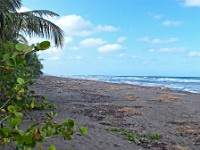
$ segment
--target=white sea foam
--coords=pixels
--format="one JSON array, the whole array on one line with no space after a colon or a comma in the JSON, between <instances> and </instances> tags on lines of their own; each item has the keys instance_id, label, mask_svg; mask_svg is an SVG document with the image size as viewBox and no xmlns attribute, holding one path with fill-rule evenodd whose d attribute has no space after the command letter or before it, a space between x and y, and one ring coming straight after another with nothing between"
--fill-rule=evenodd
<instances>
[{"instance_id":1,"label":"white sea foam","mask_svg":"<svg viewBox=\"0 0 200 150\"><path fill-rule=\"evenodd\" d=\"M173 90L188 92L195 93L200 93L200 78L184 77L144 77L135 77L127 76L129 77L124 76L120 77L121 76L96 76L92 75L94 76L71 76L74 78L84 79L100 81L106 82L117 83L122 83L134 85L145 86L154 87L169 88Z\"/></svg>"}]
</instances>

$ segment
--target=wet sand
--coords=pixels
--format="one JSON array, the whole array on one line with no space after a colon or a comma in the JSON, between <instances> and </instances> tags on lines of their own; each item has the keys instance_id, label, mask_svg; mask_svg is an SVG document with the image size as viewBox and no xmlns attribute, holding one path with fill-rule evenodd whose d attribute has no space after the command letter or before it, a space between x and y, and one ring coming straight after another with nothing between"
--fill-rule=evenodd
<instances>
[{"instance_id":1,"label":"wet sand","mask_svg":"<svg viewBox=\"0 0 200 150\"><path fill-rule=\"evenodd\" d=\"M57 105L55 111L59 114L55 121L63 121L68 118L72 118L76 121L76 125L85 125L88 129L88 136L84 136L75 133L73 141L68 141L58 138L49 139L44 145L46 147L54 143L58 150L150 150L200 150L200 94L177 92L166 89L143 87L121 84L116 84L93 81L73 79L64 78L49 76L44 76L37 79L37 83L32 87L36 92L38 96L45 95L48 97L48 101ZM158 134L162 135L160 140L150 140L143 142L136 140L130 141L124 138L123 132L116 132L106 130L114 128L127 130L139 137L148 137L152 135ZM44 113L36 110L35 114L38 115Z\"/></svg>"}]
</instances>

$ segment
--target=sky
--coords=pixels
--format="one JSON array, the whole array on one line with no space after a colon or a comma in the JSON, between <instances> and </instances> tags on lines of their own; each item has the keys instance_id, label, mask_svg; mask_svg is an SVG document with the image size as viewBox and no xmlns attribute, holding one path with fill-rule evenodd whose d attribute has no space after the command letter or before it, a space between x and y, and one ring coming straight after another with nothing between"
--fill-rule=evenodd
<instances>
[{"instance_id":1,"label":"sky","mask_svg":"<svg viewBox=\"0 0 200 150\"><path fill-rule=\"evenodd\" d=\"M23 0L23 6L20 11L35 10L41 9L54 11L61 16L49 19L65 31L65 43L63 48L55 48L53 43L49 50L39 53L40 58L44 59L42 62L44 66L44 73L50 75L66 76L75 75L101 75L124 76L179 76L200 77L200 0L56 0ZM34 38L28 39L30 44L42 41L42 39Z\"/></svg>"}]
</instances>

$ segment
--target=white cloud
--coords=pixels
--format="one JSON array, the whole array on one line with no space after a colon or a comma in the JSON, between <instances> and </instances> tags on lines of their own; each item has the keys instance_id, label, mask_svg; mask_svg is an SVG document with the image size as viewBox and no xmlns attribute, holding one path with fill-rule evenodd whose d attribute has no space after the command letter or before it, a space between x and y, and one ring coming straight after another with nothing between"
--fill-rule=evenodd
<instances>
[{"instance_id":1,"label":"white cloud","mask_svg":"<svg viewBox=\"0 0 200 150\"><path fill-rule=\"evenodd\" d=\"M149 47L148 52L156 52L158 50L154 48L150 48Z\"/></svg>"},{"instance_id":2,"label":"white cloud","mask_svg":"<svg viewBox=\"0 0 200 150\"><path fill-rule=\"evenodd\" d=\"M69 56L64 58L63 60L78 60L76 61L80 60L84 60L84 57L79 55L77 56Z\"/></svg>"},{"instance_id":3,"label":"white cloud","mask_svg":"<svg viewBox=\"0 0 200 150\"><path fill-rule=\"evenodd\" d=\"M162 15L157 15L157 14L153 16L154 18L155 19L160 20L162 17Z\"/></svg>"},{"instance_id":4,"label":"white cloud","mask_svg":"<svg viewBox=\"0 0 200 150\"><path fill-rule=\"evenodd\" d=\"M92 24L89 20L86 20L80 16L73 14L71 15L63 16L55 21L55 23L63 29L67 35L82 36L87 36L100 32L113 32L117 31L117 28L114 27L109 25L98 25L96 26Z\"/></svg>"},{"instance_id":5,"label":"white cloud","mask_svg":"<svg viewBox=\"0 0 200 150\"><path fill-rule=\"evenodd\" d=\"M189 57L200 57L200 52L194 51L190 52L188 54Z\"/></svg>"},{"instance_id":6,"label":"white cloud","mask_svg":"<svg viewBox=\"0 0 200 150\"><path fill-rule=\"evenodd\" d=\"M88 38L86 39L85 39L80 42L80 46L83 47L97 47L102 45L108 42L106 42L106 41L99 38Z\"/></svg>"},{"instance_id":7,"label":"white cloud","mask_svg":"<svg viewBox=\"0 0 200 150\"><path fill-rule=\"evenodd\" d=\"M29 45L38 43L46 40L46 39L41 38L37 37L30 38L29 36L25 36L26 40L27 40ZM52 46L52 43L51 44Z\"/></svg>"},{"instance_id":8,"label":"white cloud","mask_svg":"<svg viewBox=\"0 0 200 150\"><path fill-rule=\"evenodd\" d=\"M153 38L155 39L150 38L147 36L144 37L140 38L139 37L138 41L147 43L156 44L165 44L177 42L179 39L175 37L167 38L167 39Z\"/></svg>"},{"instance_id":9,"label":"white cloud","mask_svg":"<svg viewBox=\"0 0 200 150\"><path fill-rule=\"evenodd\" d=\"M67 44L73 42L73 38L71 37L65 37L65 44Z\"/></svg>"},{"instance_id":10,"label":"white cloud","mask_svg":"<svg viewBox=\"0 0 200 150\"><path fill-rule=\"evenodd\" d=\"M109 25L98 25L95 29L96 32L113 32L117 31L117 28L114 27Z\"/></svg>"},{"instance_id":11,"label":"white cloud","mask_svg":"<svg viewBox=\"0 0 200 150\"><path fill-rule=\"evenodd\" d=\"M127 54L121 53L120 54L116 56L119 58L124 58L126 55Z\"/></svg>"},{"instance_id":12,"label":"white cloud","mask_svg":"<svg viewBox=\"0 0 200 150\"><path fill-rule=\"evenodd\" d=\"M80 46L70 46L72 47L68 47L68 50L76 51L80 49Z\"/></svg>"},{"instance_id":13,"label":"white cloud","mask_svg":"<svg viewBox=\"0 0 200 150\"><path fill-rule=\"evenodd\" d=\"M107 44L105 45L104 45L98 48L98 51L103 53L110 52L118 51L124 49L120 44Z\"/></svg>"},{"instance_id":14,"label":"white cloud","mask_svg":"<svg viewBox=\"0 0 200 150\"><path fill-rule=\"evenodd\" d=\"M134 59L139 58L135 55L132 55L131 58Z\"/></svg>"},{"instance_id":15,"label":"white cloud","mask_svg":"<svg viewBox=\"0 0 200 150\"><path fill-rule=\"evenodd\" d=\"M30 9L26 7L22 6L19 10L16 11L19 12L23 12L30 11Z\"/></svg>"},{"instance_id":16,"label":"white cloud","mask_svg":"<svg viewBox=\"0 0 200 150\"><path fill-rule=\"evenodd\" d=\"M128 39L125 37L119 37L117 40L118 43L122 43Z\"/></svg>"},{"instance_id":17,"label":"white cloud","mask_svg":"<svg viewBox=\"0 0 200 150\"><path fill-rule=\"evenodd\" d=\"M183 52L187 50L185 47L174 47L170 48L152 48L148 49L148 52L155 52L168 53L172 53Z\"/></svg>"},{"instance_id":18,"label":"white cloud","mask_svg":"<svg viewBox=\"0 0 200 150\"><path fill-rule=\"evenodd\" d=\"M159 14L157 14L149 13L150 16L159 21L162 21L162 25L167 26L169 27L182 25L184 22L179 20L164 20L164 16Z\"/></svg>"},{"instance_id":19,"label":"white cloud","mask_svg":"<svg viewBox=\"0 0 200 150\"><path fill-rule=\"evenodd\" d=\"M189 7L200 7L200 0L184 0L184 6Z\"/></svg>"},{"instance_id":20,"label":"white cloud","mask_svg":"<svg viewBox=\"0 0 200 150\"><path fill-rule=\"evenodd\" d=\"M103 58L104 57L100 56L96 58L99 60L102 60Z\"/></svg>"},{"instance_id":21,"label":"white cloud","mask_svg":"<svg viewBox=\"0 0 200 150\"><path fill-rule=\"evenodd\" d=\"M161 23L165 26L171 27L175 26L179 26L179 25L183 24L183 21L177 21L169 20L165 20L167 21L164 21Z\"/></svg>"},{"instance_id":22,"label":"white cloud","mask_svg":"<svg viewBox=\"0 0 200 150\"><path fill-rule=\"evenodd\" d=\"M57 20L56 19L56 24L60 26L65 32L66 34L71 35L86 36L91 34L91 31L90 30L93 26L91 22L83 19L81 16L73 15L66 15L68 16L63 16Z\"/></svg>"},{"instance_id":23,"label":"white cloud","mask_svg":"<svg viewBox=\"0 0 200 150\"><path fill-rule=\"evenodd\" d=\"M184 47L175 47L171 48L160 48L159 51L162 52L182 52L186 50L186 48Z\"/></svg>"},{"instance_id":24,"label":"white cloud","mask_svg":"<svg viewBox=\"0 0 200 150\"><path fill-rule=\"evenodd\" d=\"M42 56L40 57L42 57L46 59L53 60L57 60L61 59L61 57L63 54L64 50L71 50L70 47L66 47L68 46L66 45L72 42L73 42L73 38L71 37L65 37L65 43L63 48L62 49L60 48L54 47L56 46L52 43L54 42L51 42L51 46L48 50L42 51L37 52ZM29 43L29 45L39 43L43 41L48 40L46 39L39 38L33 37L34 38L27 37L26 38Z\"/></svg>"},{"instance_id":25,"label":"white cloud","mask_svg":"<svg viewBox=\"0 0 200 150\"><path fill-rule=\"evenodd\" d=\"M162 19L163 16L160 14L156 14L152 12L148 12L147 15L154 19L158 20Z\"/></svg>"},{"instance_id":26,"label":"white cloud","mask_svg":"<svg viewBox=\"0 0 200 150\"><path fill-rule=\"evenodd\" d=\"M84 58L81 56L77 56L73 59L78 60L82 60Z\"/></svg>"},{"instance_id":27,"label":"white cloud","mask_svg":"<svg viewBox=\"0 0 200 150\"><path fill-rule=\"evenodd\" d=\"M51 48L45 51L41 51L39 52L41 55L41 57L45 57L45 59L48 58L46 59L53 60L57 60L61 59L62 53L63 55L63 50L59 49L55 47L54 47L52 48Z\"/></svg>"}]
</instances>

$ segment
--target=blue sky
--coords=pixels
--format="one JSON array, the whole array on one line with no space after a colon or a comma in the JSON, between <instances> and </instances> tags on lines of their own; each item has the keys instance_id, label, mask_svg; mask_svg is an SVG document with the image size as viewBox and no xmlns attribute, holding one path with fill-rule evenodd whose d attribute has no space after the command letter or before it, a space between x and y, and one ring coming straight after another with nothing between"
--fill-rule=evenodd
<instances>
[{"instance_id":1,"label":"blue sky","mask_svg":"<svg viewBox=\"0 0 200 150\"><path fill-rule=\"evenodd\" d=\"M47 51L40 53L40 57L44 59L44 73L52 75L113 75L142 76L200 76L200 0L61 0L57 1L53 0L23 0L24 5L22 10L31 10L44 9L51 10L59 14L59 17L49 19L65 30L65 44L63 49L57 49L53 46ZM41 39L36 38L30 39L30 43L41 41Z\"/></svg>"}]
</instances>

